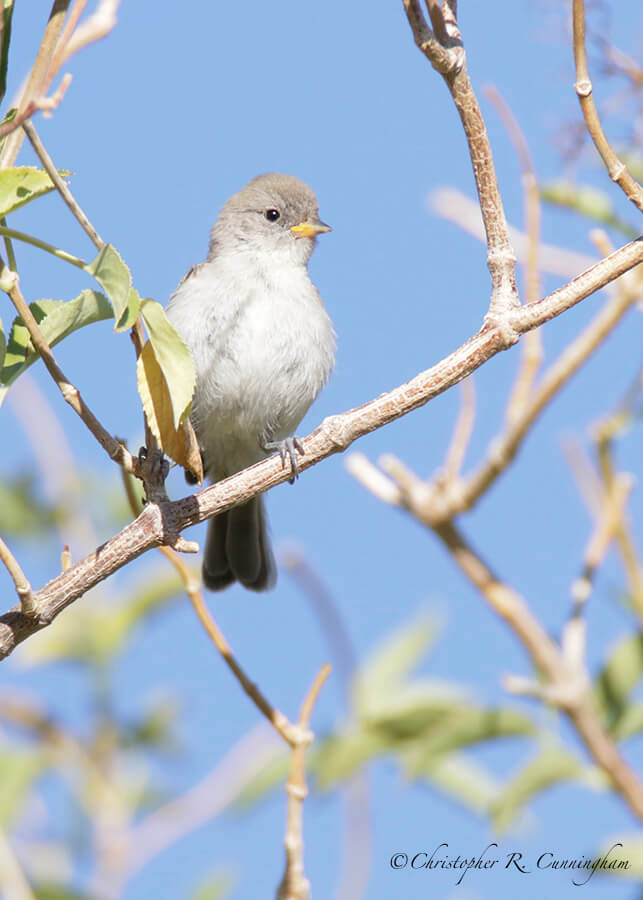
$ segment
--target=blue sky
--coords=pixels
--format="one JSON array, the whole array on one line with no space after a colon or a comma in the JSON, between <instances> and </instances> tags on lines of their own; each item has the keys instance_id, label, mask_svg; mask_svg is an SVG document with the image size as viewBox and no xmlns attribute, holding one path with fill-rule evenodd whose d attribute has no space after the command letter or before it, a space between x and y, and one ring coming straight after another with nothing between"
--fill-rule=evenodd
<instances>
[{"instance_id":1,"label":"blue sky","mask_svg":"<svg viewBox=\"0 0 643 900\"><path fill-rule=\"evenodd\" d=\"M426 197L441 185L475 192L461 127L447 90L414 45L401 3L281 2L154 4L124 0L115 32L68 63L74 79L59 110L35 124L58 166L73 170L72 189L103 237L120 249L141 294L165 303L189 266L205 258L210 227L226 198L259 172L284 171L305 179L317 192L321 215L334 229L320 240L310 268L339 335L335 375L298 430L305 435L326 416L363 403L432 365L477 330L488 305L489 281L483 246L430 212ZM529 674L529 662L518 643L484 606L428 532L402 514L385 507L354 482L338 454L306 473L293 488L281 485L267 497L275 545L295 541L329 587L360 657L421 611L439 614L444 631L421 674L470 686L480 703L507 702L499 680L504 673ZM461 526L484 556L526 597L547 628L557 635L569 611L569 593L591 525L560 451L565 437L586 440L590 424L619 400L636 371L641 345L641 320L632 313L541 418L512 468ZM473 86L492 83L502 92L525 132L542 182L572 171L561 162L559 132L578 117L569 41L559 3L459 4ZM191 752L169 765L163 776L178 791L195 783L259 718L200 631L186 602L157 619L123 659L117 680L123 712L167 691L184 696L182 732ZM461 854L479 853L495 837L487 825L425 787L405 784L392 762L371 766L374 848L368 900L396 897L496 898L576 895L566 875L483 873L455 888L452 873L392 872L387 862L394 851L432 848L444 841ZM240 659L277 706L294 716L308 684L329 653L317 620L295 585L283 571L275 592L257 597L236 589L209 598L212 610ZM248 815L223 817L174 846L130 883L124 899L181 896L216 864L236 871L238 897L267 897L281 876L283 799L279 793ZM587 854L613 834L633 830L632 818L618 799L567 785L537 797L518 829L499 839L504 852ZM56 356L107 428L138 446L142 431L131 342L102 322L60 344ZM458 409L459 395L453 390L422 409L360 441L356 447L373 460L390 451L427 477L441 465ZM315 897L332 897L341 852L341 799L313 794L306 804L306 862ZM516 348L494 359L476 375L477 421L465 468L476 464L499 427L519 356ZM588 608L588 656L592 671L633 624L612 598L620 569L610 556ZM20 283L27 298L70 299L89 283L83 273L19 246ZM12 223L89 260L94 249L55 195L39 203L37 225L30 207L16 214ZM63 719L75 723L83 694L73 673L25 672L15 656L2 672L7 684L25 685L48 698ZM32 375L55 409L77 460L119 490L110 463L36 366ZM32 0L16 9L8 92L15 90L34 56L50 3ZM482 99L509 221L522 224L521 170L493 108ZM592 254L588 224L569 212L544 210L543 240ZM544 328L545 357L551 361L600 307L596 295ZM635 55L643 37L638 3L621 0L610 18L616 45ZM30 452L9 406L0 433L0 471L6 475L21 466ZM22 557L32 583L38 586L56 573L60 546L54 538ZM480 750L479 758L501 776L524 760L526 744L516 741ZM342 715L342 686L331 676L312 724L322 734ZM634 896L634 888L596 878L582 889L585 900ZM640 472L641 434L638 428L619 445L619 463L625 471ZM585 152L577 176L609 191L609 178ZM132 568L141 580L163 568L162 558L149 555ZM173 472L168 486L173 498L186 493L180 472ZM621 213L634 223L635 214L615 188L611 193ZM643 522L640 490L632 501L632 521ZM0 572L7 607L12 604L9 580ZM7 302L0 302L2 320L12 320ZM563 722L561 736L577 746ZM536 719L547 715L525 702ZM547 277L547 291L561 282Z\"/></svg>"}]
</instances>

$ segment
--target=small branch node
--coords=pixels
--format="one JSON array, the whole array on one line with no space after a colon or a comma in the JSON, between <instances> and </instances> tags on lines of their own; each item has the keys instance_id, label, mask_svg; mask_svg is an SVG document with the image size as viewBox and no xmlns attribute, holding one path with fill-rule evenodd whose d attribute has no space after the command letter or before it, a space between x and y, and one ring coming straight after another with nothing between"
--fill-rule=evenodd
<instances>
[{"instance_id":1,"label":"small branch node","mask_svg":"<svg viewBox=\"0 0 643 900\"><path fill-rule=\"evenodd\" d=\"M588 79L583 79L575 82L574 86L575 90L579 97L587 97L591 95L593 90L592 82Z\"/></svg>"}]
</instances>

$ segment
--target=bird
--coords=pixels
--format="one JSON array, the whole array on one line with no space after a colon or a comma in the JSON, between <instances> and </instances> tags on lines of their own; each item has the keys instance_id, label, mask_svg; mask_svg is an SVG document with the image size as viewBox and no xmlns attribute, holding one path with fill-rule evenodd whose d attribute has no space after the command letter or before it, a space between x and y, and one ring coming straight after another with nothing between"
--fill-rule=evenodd
<instances>
[{"instance_id":1,"label":"bird","mask_svg":"<svg viewBox=\"0 0 643 900\"><path fill-rule=\"evenodd\" d=\"M307 184L292 175L269 173L255 177L224 204L211 232L207 259L189 270L171 297L165 313L189 349L195 365L196 382L190 418L199 444L205 475L212 484L234 474L277 451L284 465L291 465L291 482L298 475L297 454L304 451L294 431L329 378L335 361L336 339L331 321L307 268L318 235L332 230L319 217L316 194ZM209 521L202 566L203 584L216 592L235 582L257 593L272 588L276 580L276 566L268 535L264 501L261 495L216 516Z\"/></svg>"}]
</instances>

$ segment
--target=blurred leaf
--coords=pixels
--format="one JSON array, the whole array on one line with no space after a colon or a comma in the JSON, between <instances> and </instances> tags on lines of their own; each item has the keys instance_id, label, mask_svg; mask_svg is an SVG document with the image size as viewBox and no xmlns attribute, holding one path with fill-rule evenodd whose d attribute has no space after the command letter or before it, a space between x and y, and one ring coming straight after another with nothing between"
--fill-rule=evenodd
<instances>
[{"instance_id":1,"label":"blurred leaf","mask_svg":"<svg viewBox=\"0 0 643 900\"><path fill-rule=\"evenodd\" d=\"M130 271L118 252L112 245L107 243L92 262L85 267L86 271L96 279L105 291L113 308L113 312L116 322L114 331L118 332L129 328L138 315L138 305L140 301L138 293L132 290L132 281Z\"/></svg>"},{"instance_id":2,"label":"blurred leaf","mask_svg":"<svg viewBox=\"0 0 643 900\"><path fill-rule=\"evenodd\" d=\"M373 701L368 709L361 717L362 723L371 730L386 734L389 740L407 740L413 738L427 730L442 724L452 711L466 699L464 691L456 686L428 680L418 680L399 687L394 693L382 696L378 705Z\"/></svg>"},{"instance_id":3,"label":"blurred leaf","mask_svg":"<svg viewBox=\"0 0 643 900\"><path fill-rule=\"evenodd\" d=\"M639 234L630 224L619 218L616 214L610 197L602 191L586 185L575 185L567 181L559 180L551 182L543 187L541 191L543 199L555 205L573 210L585 217L598 222L603 225L612 227L631 238L636 238Z\"/></svg>"},{"instance_id":4,"label":"blurred leaf","mask_svg":"<svg viewBox=\"0 0 643 900\"><path fill-rule=\"evenodd\" d=\"M172 400L168 385L152 344L148 342L144 347L137 362L137 379L139 393L147 420L163 451L177 463L193 473L199 482L203 481L203 473L201 456L193 430L188 420L175 427Z\"/></svg>"},{"instance_id":5,"label":"blurred leaf","mask_svg":"<svg viewBox=\"0 0 643 900\"><path fill-rule=\"evenodd\" d=\"M194 392L196 376L193 360L187 346L167 317L162 305L146 297L141 304L141 313L157 360L162 371L170 393L174 427L178 428L179 424L185 419L189 412Z\"/></svg>"},{"instance_id":6,"label":"blurred leaf","mask_svg":"<svg viewBox=\"0 0 643 900\"><path fill-rule=\"evenodd\" d=\"M0 218L25 205L29 202L52 191L55 187L49 176L43 169L27 166L19 166L0 170ZM68 177L71 173L66 170L57 170L62 177Z\"/></svg>"},{"instance_id":7,"label":"blurred leaf","mask_svg":"<svg viewBox=\"0 0 643 900\"><path fill-rule=\"evenodd\" d=\"M24 747L21 751L0 751L0 826L5 827L15 815L19 813L25 804L25 796L34 782L47 768L47 763L45 755L38 751L32 751Z\"/></svg>"},{"instance_id":8,"label":"blurred leaf","mask_svg":"<svg viewBox=\"0 0 643 900\"><path fill-rule=\"evenodd\" d=\"M77 891L62 885L42 884L37 886L33 889L33 893L36 900L96 900L95 895L91 895L86 893Z\"/></svg>"},{"instance_id":9,"label":"blurred leaf","mask_svg":"<svg viewBox=\"0 0 643 900\"><path fill-rule=\"evenodd\" d=\"M81 663L92 668L104 666L122 649L136 627L145 623L150 616L160 611L171 602L177 601L180 595L180 581L174 571L167 570L167 574L148 577L142 585L130 586L124 600L119 604L109 603L77 606L74 616L59 618L57 628L43 630L35 640L24 642L19 649L18 657L24 665L42 665L60 661Z\"/></svg>"},{"instance_id":10,"label":"blurred leaf","mask_svg":"<svg viewBox=\"0 0 643 900\"><path fill-rule=\"evenodd\" d=\"M0 531L5 537L18 536L22 537L42 534L60 521L65 512L44 502L36 493L36 475L32 472L16 474L10 482L0 482Z\"/></svg>"},{"instance_id":11,"label":"blurred leaf","mask_svg":"<svg viewBox=\"0 0 643 900\"><path fill-rule=\"evenodd\" d=\"M12 20L14 4L14 0L3 0L3 10L2 15L3 19L2 26L2 37L0 45L0 103L3 99L6 91L6 80Z\"/></svg>"},{"instance_id":12,"label":"blurred leaf","mask_svg":"<svg viewBox=\"0 0 643 900\"><path fill-rule=\"evenodd\" d=\"M593 860L605 856L607 866L613 861L614 868L599 869L600 874L617 876L629 878L643 878L643 837L639 832L630 836L620 835L604 842L600 849L592 855ZM619 862L625 862L629 864L627 868L619 866ZM582 881L579 876L576 881Z\"/></svg>"},{"instance_id":13,"label":"blurred leaf","mask_svg":"<svg viewBox=\"0 0 643 900\"><path fill-rule=\"evenodd\" d=\"M516 775L511 778L492 804L491 813L495 827L501 831L507 828L516 817L524 805L535 795L560 782L578 778L583 774L583 767L577 758L568 752L557 747L541 749Z\"/></svg>"},{"instance_id":14,"label":"blurred leaf","mask_svg":"<svg viewBox=\"0 0 643 900\"><path fill-rule=\"evenodd\" d=\"M423 616L399 629L374 651L367 658L360 668L355 679L354 691L356 708L362 713L380 705L383 696L394 694L403 679L427 653L429 648L439 635L440 627L436 620L427 616Z\"/></svg>"},{"instance_id":15,"label":"blurred leaf","mask_svg":"<svg viewBox=\"0 0 643 900\"><path fill-rule=\"evenodd\" d=\"M631 634L621 640L612 652L594 684L594 700L606 728L611 732L618 724L620 718L625 712L629 695L643 675L643 634Z\"/></svg>"},{"instance_id":16,"label":"blurred leaf","mask_svg":"<svg viewBox=\"0 0 643 900\"><path fill-rule=\"evenodd\" d=\"M101 293L90 290L83 290L79 296L69 301L39 300L29 305L46 340L52 347L73 332L85 326L112 317L112 310L107 300ZM13 323L8 342L4 365L0 373L0 383L5 386L0 389L0 404L10 384L39 357L34 348L28 332L21 319L17 317Z\"/></svg>"},{"instance_id":17,"label":"blurred leaf","mask_svg":"<svg viewBox=\"0 0 643 900\"><path fill-rule=\"evenodd\" d=\"M221 900L230 894L234 886L234 879L225 873L218 873L207 877L201 883L190 895L191 900Z\"/></svg>"},{"instance_id":18,"label":"blurred leaf","mask_svg":"<svg viewBox=\"0 0 643 900\"><path fill-rule=\"evenodd\" d=\"M476 763L459 754L451 754L429 761L421 771L413 760L412 768L406 772L412 777L421 777L433 787L470 810L480 815L487 814L498 792L499 787L497 781L484 769Z\"/></svg>"},{"instance_id":19,"label":"blurred leaf","mask_svg":"<svg viewBox=\"0 0 643 900\"><path fill-rule=\"evenodd\" d=\"M534 734L535 730L533 723L527 716L510 709L492 709L476 708L468 706L451 710L440 720L439 724L426 735L422 735L414 745L414 754L408 761L408 772L413 775L413 764L419 772L432 765L436 757L463 747L501 738L530 735Z\"/></svg>"},{"instance_id":20,"label":"blurred leaf","mask_svg":"<svg viewBox=\"0 0 643 900\"><path fill-rule=\"evenodd\" d=\"M611 734L615 740L620 741L626 740L634 736L643 732L643 703L637 703L626 707L616 722L611 729Z\"/></svg>"},{"instance_id":21,"label":"blurred leaf","mask_svg":"<svg viewBox=\"0 0 643 900\"><path fill-rule=\"evenodd\" d=\"M618 155L621 160L627 167L632 177L640 183L643 182L643 155L632 148L619 148Z\"/></svg>"},{"instance_id":22,"label":"blurred leaf","mask_svg":"<svg viewBox=\"0 0 643 900\"><path fill-rule=\"evenodd\" d=\"M0 318L0 372L3 366L6 350L6 339L2 322Z\"/></svg>"},{"instance_id":23,"label":"blurred leaf","mask_svg":"<svg viewBox=\"0 0 643 900\"><path fill-rule=\"evenodd\" d=\"M329 790L338 782L351 776L365 763L376 756L390 752L390 741L384 736L368 731L348 731L330 737L322 741L310 756L309 769L316 777L316 783L320 790Z\"/></svg>"},{"instance_id":24,"label":"blurred leaf","mask_svg":"<svg viewBox=\"0 0 643 900\"><path fill-rule=\"evenodd\" d=\"M153 704L133 723L120 728L120 745L126 748L149 749L166 752L176 752L179 748L175 728L178 717L178 705L175 697L166 697Z\"/></svg>"}]
</instances>

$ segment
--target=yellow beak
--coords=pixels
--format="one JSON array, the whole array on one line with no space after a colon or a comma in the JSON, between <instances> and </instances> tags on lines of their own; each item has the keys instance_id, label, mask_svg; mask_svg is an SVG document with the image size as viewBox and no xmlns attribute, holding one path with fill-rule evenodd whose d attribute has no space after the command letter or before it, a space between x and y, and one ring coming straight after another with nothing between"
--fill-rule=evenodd
<instances>
[{"instance_id":1,"label":"yellow beak","mask_svg":"<svg viewBox=\"0 0 643 900\"><path fill-rule=\"evenodd\" d=\"M305 221L290 228L291 233L297 238L303 238L301 237L311 238L316 236L319 234L329 232L333 229L329 226L319 220L315 221Z\"/></svg>"}]
</instances>

